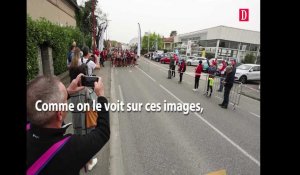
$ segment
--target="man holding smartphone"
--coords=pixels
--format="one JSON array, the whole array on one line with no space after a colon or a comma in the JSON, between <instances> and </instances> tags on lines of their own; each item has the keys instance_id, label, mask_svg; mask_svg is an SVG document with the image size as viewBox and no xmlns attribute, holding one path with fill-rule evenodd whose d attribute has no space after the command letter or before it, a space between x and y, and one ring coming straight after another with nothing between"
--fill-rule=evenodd
<instances>
[{"instance_id":1,"label":"man holding smartphone","mask_svg":"<svg viewBox=\"0 0 300 175\"><path fill-rule=\"evenodd\" d=\"M67 115L67 111L37 111L35 107L36 100L41 100L45 103L68 103L67 101L69 94L73 94L85 88L81 84L81 76L84 74L79 74L71 83L67 89L58 78L54 76L40 76L30 82L27 87L27 115L31 126L27 133L27 158L26 162L27 170L27 174L79 174L80 170L107 143L110 137L109 111L106 110L104 106L108 102L104 95L104 86L100 77L97 82L94 82L94 90L97 96L97 102L102 104L101 110L96 112L98 113L97 125L94 130L84 136L68 134L64 135L68 127L62 127L62 124ZM49 154L49 150L53 149L53 146L63 141L64 143L60 148L55 151L52 150L51 156L48 156L47 161L41 162L45 159L44 155Z\"/></svg>"},{"instance_id":2,"label":"man holding smartphone","mask_svg":"<svg viewBox=\"0 0 300 175\"><path fill-rule=\"evenodd\" d=\"M88 76L92 76L93 74L93 70L96 69L100 69L99 61L97 56L95 55L94 55L96 63L94 61L90 60L90 58L92 54L90 53L89 52L89 48L86 46L84 46L82 50L83 52L83 59L82 59L78 62L79 66L82 64L87 64L88 70Z\"/></svg>"}]
</instances>

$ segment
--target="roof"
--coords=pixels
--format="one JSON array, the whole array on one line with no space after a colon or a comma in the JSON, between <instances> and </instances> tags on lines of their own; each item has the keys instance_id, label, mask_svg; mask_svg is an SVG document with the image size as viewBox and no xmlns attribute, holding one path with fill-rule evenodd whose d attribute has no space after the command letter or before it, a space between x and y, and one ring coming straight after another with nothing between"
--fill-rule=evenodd
<instances>
[{"instance_id":1,"label":"roof","mask_svg":"<svg viewBox=\"0 0 300 175\"><path fill-rule=\"evenodd\" d=\"M204 31L208 31L206 30L211 29L221 27L229 28L241 30L255 32L261 33L258 31L252 30L239 28L226 26L222 25L218 25L220 26L216 26L203 29L199 30L186 33L180 34L177 36L185 36L186 35L198 33Z\"/></svg>"},{"instance_id":2,"label":"roof","mask_svg":"<svg viewBox=\"0 0 300 175\"><path fill-rule=\"evenodd\" d=\"M76 1L77 0L67 0L67 2L68 2L72 5L78 10L80 9Z\"/></svg>"},{"instance_id":3,"label":"roof","mask_svg":"<svg viewBox=\"0 0 300 175\"><path fill-rule=\"evenodd\" d=\"M174 42L174 37L169 37L167 38L163 38L163 42Z\"/></svg>"}]
</instances>

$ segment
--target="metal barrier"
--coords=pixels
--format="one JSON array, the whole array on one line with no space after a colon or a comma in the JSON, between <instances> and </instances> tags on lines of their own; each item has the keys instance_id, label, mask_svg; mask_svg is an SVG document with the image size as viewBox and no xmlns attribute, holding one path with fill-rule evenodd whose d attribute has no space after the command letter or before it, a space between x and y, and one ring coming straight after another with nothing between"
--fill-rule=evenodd
<instances>
[{"instance_id":1,"label":"metal barrier","mask_svg":"<svg viewBox=\"0 0 300 175\"><path fill-rule=\"evenodd\" d=\"M243 84L239 82L235 82L230 92L229 99L229 103L233 105L233 110L237 109L236 108L236 106L238 106L240 101L240 97L242 93L243 87L244 86ZM212 97L215 97L219 99L223 100L224 96L224 91L225 87L223 87L223 89L220 93L218 90L221 82L221 78L223 77L215 76L214 77L214 82L212 94ZM204 96L205 94L206 96L209 74L205 73L201 73L200 79L199 81L199 88L201 93L202 90ZM194 85L195 74L190 72L190 73L185 72L182 74L186 75L191 78L193 83L192 86ZM168 68L164 68L162 69L166 70L167 76L168 78L168 73L173 71ZM148 65L149 67L149 63L147 63ZM177 70L176 68L175 71ZM201 82L202 80L202 83L200 83ZM203 85L204 83L204 87Z\"/></svg>"},{"instance_id":2,"label":"metal barrier","mask_svg":"<svg viewBox=\"0 0 300 175\"><path fill-rule=\"evenodd\" d=\"M236 106L238 106L240 101L243 84L239 82L234 82L232 87L230 91L229 98L229 104L230 102L233 106L233 110L235 110ZM225 77L213 76L214 81L212 95L213 96L223 100L224 98L224 92L225 88L224 85L222 91L218 91L220 88L220 84L222 83L222 79L225 80ZM209 74L208 74L203 75L207 78L205 78L206 84L205 82L205 87L203 90L203 95L208 95L210 92L207 88L209 81ZM202 74L201 76L203 76Z\"/></svg>"},{"instance_id":3,"label":"metal barrier","mask_svg":"<svg viewBox=\"0 0 300 175\"><path fill-rule=\"evenodd\" d=\"M236 108L236 106L238 106L240 101L240 97L242 93L242 90L244 85L240 82L234 82L233 86L231 89L229 96L229 104L230 102L233 106L233 110L237 109ZM226 80L225 79L225 77L214 76L213 90L211 96L223 100L224 96L224 90L225 88L224 85L222 91L218 91L220 86L221 80L222 79ZM209 78L209 74L203 73L201 75L202 81L204 78L205 83L204 88L202 85L202 89L203 95L208 95L210 94L210 90L208 88ZM187 75L193 77L189 74L185 74Z\"/></svg>"}]
</instances>

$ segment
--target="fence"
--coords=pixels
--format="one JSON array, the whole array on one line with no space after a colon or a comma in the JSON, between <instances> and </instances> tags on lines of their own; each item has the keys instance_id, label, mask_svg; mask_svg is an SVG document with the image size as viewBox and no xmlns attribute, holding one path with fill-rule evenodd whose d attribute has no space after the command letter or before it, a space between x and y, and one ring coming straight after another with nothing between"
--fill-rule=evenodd
<instances>
[{"instance_id":1,"label":"fence","mask_svg":"<svg viewBox=\"0 0 300 175\"><path fill-rule=\"evenodd\" d=\"M235 82L232 87L230 92L229 99L229 104L230 102L233 106L233 110L235 110L236 106L238 106L239 105L241 93L243 88L243 84L239 82ZM225 78L214 76L214 81L213 86L212 97L215 97L223 100L224 95L224 88L226 87L223 87L222 91L218 91L220 90L220 85L225 79ZM209 95L207 94L211 92L207 89L208 83L209 74L206 74L202 73L201 76L204 80L205 81L205 85L201 87L202 89L203 95Z\"/></svg>"},{"instance_id":2,"label":"fence","mask_svg":"<svg viewBox=\"0 0 300 175\"><path fill-rule=\"evenodd\" d=\"M233 105L233 109L234 111L239 104L240 102L241 95L250 96L252 97L250 98L255 98L252 96L256 96L259 101L260 95L260 90L257 90L247 86L247 85L243 84L240 82L235 81L232 88L231 89L229 97L229 103ZM222 77L216 76L214 76L214 83L213 87L212 98L218 98L219 100L223 100L224 96L224 86L222 91L218 91L219 89ZM201 73L201 76L199 81L199 85L198 89L204 94L202 95L206 95L209 74L205 73ZM189 84L193 87L194 87L195 73L193 72L185 72L184 75L183 81L187 82ZM168 73L169 69L165 67L160 66L153 63L156 67L157 66L166 71L166 75L168 78ZM145 67L147 72L148 71L149 71L150 64L146 64L149 65ZM175 69L177 77L180 75L177 72L177 68ZM151 63L148 59L149 63Z\"/></svg>"}]
</instances>

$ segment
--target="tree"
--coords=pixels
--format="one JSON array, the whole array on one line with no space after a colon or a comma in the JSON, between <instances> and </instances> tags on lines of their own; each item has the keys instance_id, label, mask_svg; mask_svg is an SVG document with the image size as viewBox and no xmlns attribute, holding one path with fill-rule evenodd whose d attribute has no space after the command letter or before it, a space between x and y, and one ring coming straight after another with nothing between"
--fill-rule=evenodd
<instances>
[{"instance_id":1,"label":"tree","mask_svg":"<svg viewBox=\"0 0 300 175\"><path fill-rule=\"evenodd\" d=\"M175 36L177 36L177 31L171 31L170 36L170 37Z\"/></svg>"},{"instance_id":2,"label":"tree","mask_svg":"<svg viewBox=\"0 0 300 175\"><path fill-rule=\"evenodd\" d=\"M93 35L93 11L92 11L95 7L95 14L94 12L95 18L95 31L97 31L97 26L102 22L100 21L104 21L107 19L107 15L105 13L104 14L100 8L96 8L98 1L99 0L87 0L84 6L79 6L79 10L76 11L76 17L75 15L77 26L81 32L82 31L84 33L85 37L90 37L90 39ZM88 43L86 44L90 44L92 43Z\"/></svg>"},{"instance_id":3,"label":"tree","mask_svg":"<svg viewBox=\"0 0 300 175\"><path fill-rule=\"evenodd\" d=\"M257 58L255 64L260 64L260 56L257 56Z\"/></svg>"},{"instance_id":4,"label":"tree","mask_svg":"<svg viewBox=\"0 0 300 175\"><path fill-rule=\"evenodd\" d=\"M256 58L255 57L252 53L251 54L247 54L243 60L242 59L242 63L247 64L248 63L253 64L254 63Z\"/></svg>"},{"instance_id":5,"label":"tree","mask_svg":"<svg viewBox=\"0 0 300 175\"><path fill-rule=\"evenodd\" d=\"M151 32L149 36L145 35L142 38L142 49L143 53L147 52L148 50L148 37L149 39L149 51L154 51L155 49L156 42L157 42L157 46L158 50L161 50L163 46L163 41L162 37L158 34L152 33Z\"/></svg>"}]
</instances>

